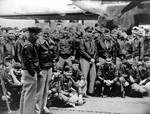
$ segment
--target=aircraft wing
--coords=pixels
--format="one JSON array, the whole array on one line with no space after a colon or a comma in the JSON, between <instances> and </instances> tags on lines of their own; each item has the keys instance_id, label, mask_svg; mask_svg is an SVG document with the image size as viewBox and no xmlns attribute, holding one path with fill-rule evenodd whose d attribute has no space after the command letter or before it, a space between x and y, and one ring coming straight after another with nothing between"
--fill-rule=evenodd
<instances>
[{"instance_id":1,"label":"aircraft wing","mask_svg":"<svg viewBox=\"0 0 150 114\"><path fill-rule=\"evenodd\" d=\"M144 1L149 1L147 0L133 0L133 1L123 8L121 12L123 14L128 11L139 5L140 3Z\"/></svg>"},{"instance_id":2,"label":"aircraft wing","mask_svg":"<svg viewBox=\"0 0 150 114\"><path fill-rule=\"evenodd\" d=\"M75 13L67 13L63 14L62 12L62 14L52 13L53 14L48 13L42 14L20 14L4 15L0 15L0 18L11 19L32 19L47 20L95 20L99 17L97 16L99 15L85 12L75 12L77 13L73 12Z\"/></svg>"},{"instance_id":3,"label":"aircraft wing","mask_svg":"<svg viewBox=\"0 0 150 114\"><path fill-rule=\"evenodd\" d=\"M86 20L97 19L98 16L96 14L88 13L87 12L72 4L72 1L68 0L31 0L22 0L22 2L19 1L21 0L4 0L0 1L0 16L1 18L14 19L32 19L57 20L73 20L71 19L78 20L82 20L82 19Z\"/></svg>"}]
</instances>

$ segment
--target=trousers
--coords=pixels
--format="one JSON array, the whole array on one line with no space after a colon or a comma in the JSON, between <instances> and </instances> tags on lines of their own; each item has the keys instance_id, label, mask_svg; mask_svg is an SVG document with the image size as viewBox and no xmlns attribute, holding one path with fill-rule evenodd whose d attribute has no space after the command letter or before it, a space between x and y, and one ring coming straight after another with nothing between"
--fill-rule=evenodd
<instances>
[{"instance_id":1,"label":"trousers","mask_svg":"<svg viewBox=\"0 0 150 114\"><path fill-rule=\"evenodd\" d=\"M27 70L23 70L22 73L23 78L22 76L23 86L21 95L20 104L20 114L36 114L35 109L36 99L34 98L36 98L37 82L37 74L36 72L34 76L33 76L30 74L29 73Z\"/></svg>"},{"instance_id":2,"label":"trousers","mask_svg":"<svg viewBox=\"0 0 150 114\"><path fill-rule=\"evenodd\" d=\"M37 88L37 97L36 95L37 101L36 106L39 111L40 109L40 113L42 111L45 106L46 108L48 96L49 84L50 81L52 76L52 68L49 69L40 71L42 72L39 74L41 75L37 80L38 83Z\"/></svg>"},{"instance_id":3,"label":"trousers","mask_svg":"<svg viewBox=\"0 0 150 114\"><path fill-rule=\"evenodd\" d=\"M84 94L86 94L86 92L91 93L89 94L93 94L94 90L94 85L96 77L96 68L95 63L93 63L91 64L90 62L83 58L80 58L81 71L82 71L85 77L87 84L87 85L84 89ZM87 82L88 78L87 80L88 75L89 73L89 82ZM87 87L89 84L89 88Z\"/></svg>"}]
</instances>

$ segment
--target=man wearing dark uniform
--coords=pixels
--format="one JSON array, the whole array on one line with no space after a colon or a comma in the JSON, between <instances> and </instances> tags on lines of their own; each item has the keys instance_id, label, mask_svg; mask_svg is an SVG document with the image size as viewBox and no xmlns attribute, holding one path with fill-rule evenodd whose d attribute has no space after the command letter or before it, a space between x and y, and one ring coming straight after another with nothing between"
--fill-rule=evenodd
<instances>
[{"instance_id":1,"label":"man wearing dark uniform","mask_svg":"<svg viewBox=\"0 0 150 114\"><path fill-rule=\"evenodd\" d=\"M22 49L22 65L23 69L22 73L23 79L23 89L21 94L20 105L20 114L35 114L36 97L37 89L37 75L40 71L39 64L39 59L37 51L35 44L37 39L38 39L38 33L40 32L40 28L34 27L30 27L32 28L28 28L29 33L27 39L29 41L25 42L25 43Z\"/></svg>"},{"instance_id":2,"label":"man wearing dark uniform","mask_svg":"<svg viewBox=\"0 0 150 114\"><path fill-rule=\"evenodd\" d=\"M49 83L51 79L52 75L52 73L53 61L55 56L54 52L55 44L53 40L49 37L49 29L45 28L43 31L43 36L40 37L37 41L37 48L38 52L39 60L40 63L39 63L41 70L40 75L42 76L38 78L38 89L39 87L37 94L38 94L37 96L38 104L37 102L38 107L42 112L47 114L50 113L48 108L46 107L47 103L48 93L49 87Z\"/></svg>"},{"instance_id":3,"label":"man wearing dark uniform","mask_svg":"<svg viewBox=\"0 0 150 114\"><path fill-rule=\"evenodd\" d=\"M97 51L94 38L92 33L93 29L92 27L88 27L86 28L85 29L86 35L85 33L84 39L81 40L80 45L80 60L81 70L83 73L85 77L86 82L88 80L87 76L88 78L88 73L90 73L89 76L89 80L91 81L87 82L87 86L89 83L89 88L86 87L85 90L84 94L86 94L86 90L89 95L93 95L94 91L94 85L96 77L96 68L95 63L97 52Z\"/></svg>"}]
</instances>

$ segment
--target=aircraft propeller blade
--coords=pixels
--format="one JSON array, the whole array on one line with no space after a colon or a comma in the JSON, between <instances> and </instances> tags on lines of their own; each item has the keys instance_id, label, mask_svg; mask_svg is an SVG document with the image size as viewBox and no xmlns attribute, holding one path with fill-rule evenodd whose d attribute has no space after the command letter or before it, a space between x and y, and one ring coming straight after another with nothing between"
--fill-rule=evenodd
<instances>
[{"instance_id":1,"label":"aircraft propeller blade","mask_svg":"<svg viewBox=\"0 0 150 114\"><path fill-rule=\"evenodd\" d=\"M143 0L133 0L133 1L126 6L125 6L121 12L123 14L132 9L141 3Z\"/></svg>"}]
</instances>

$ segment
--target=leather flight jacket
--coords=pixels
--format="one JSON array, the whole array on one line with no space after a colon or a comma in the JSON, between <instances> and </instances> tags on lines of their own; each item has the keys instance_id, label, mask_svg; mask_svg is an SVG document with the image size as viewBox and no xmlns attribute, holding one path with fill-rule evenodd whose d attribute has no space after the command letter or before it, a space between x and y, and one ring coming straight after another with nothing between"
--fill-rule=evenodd
<instances>
[{"instance_id":1,"label":"leather flight jacket","mask_svg":"<svg viewBox=\"0 0 150 114\"><path fill-rule=\"evenodd\" d=\"M31 42L28 41L26 42L25 43L22 50L22 64L23 70L28 70L29 73L33 76L34 76L35 72L39 72L40 70L39 63L39 59L36 46L31 43Z\"/></svg>"}]
</instances>

